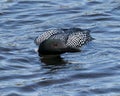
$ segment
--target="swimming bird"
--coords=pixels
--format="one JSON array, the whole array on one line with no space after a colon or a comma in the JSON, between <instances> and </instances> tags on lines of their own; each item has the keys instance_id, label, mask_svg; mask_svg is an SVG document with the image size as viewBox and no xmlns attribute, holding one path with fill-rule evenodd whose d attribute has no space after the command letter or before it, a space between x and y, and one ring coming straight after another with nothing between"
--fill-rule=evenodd
<instances>
[{"instance_id":1,"label":"swimming bird","mask_svg":"<svg viewBox=\"0 0 120 96\"><path fill-rule=\"evenodd\" d=\"M35 39L35 43L39 46L38 50L39 56L44 55L59 55L63 53L70 52L79 52L80 50L79 48L83 45L92 40L93 39L90 34L90 31L85 29L77 28L72 28L64 29L60 28L62 29L52 29L47 31L40 35Z\"/></svg>"}]
</instances>

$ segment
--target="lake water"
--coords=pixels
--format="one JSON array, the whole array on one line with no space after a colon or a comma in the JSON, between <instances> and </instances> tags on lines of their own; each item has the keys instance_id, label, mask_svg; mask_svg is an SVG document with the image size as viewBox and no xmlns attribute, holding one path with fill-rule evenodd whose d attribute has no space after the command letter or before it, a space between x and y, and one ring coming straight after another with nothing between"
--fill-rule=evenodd
<instances>
[{"instance_id":1,"label":"lake water","mask_svg":"<svg viewBox=\"0 0 120 96\"><path fill-rule=\"evenodd\" d=\"M0 0L0 96L120 96L120 0ZM38 55L34 50L37 47L34 43L34 39L40 34L44 32L49 29L60 28L69 28L72 27L78 27L83 29L87 29L91 30L91 35L96 39L81 48L81 52L75 53L70 53L62 54L61 58L47 59L42 58L40 59Z\"/></svg>"}]
</instances>

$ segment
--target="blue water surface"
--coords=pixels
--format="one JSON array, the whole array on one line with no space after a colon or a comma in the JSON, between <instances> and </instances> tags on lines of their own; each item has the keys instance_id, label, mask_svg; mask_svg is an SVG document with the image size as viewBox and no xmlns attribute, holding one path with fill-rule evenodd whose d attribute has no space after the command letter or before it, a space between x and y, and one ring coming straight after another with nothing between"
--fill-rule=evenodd
<instances>
[{"instance_id":1,"label":"blue water surface","mask_svg":"<svg viewBox=\"0 0 120 96\"><path fill-rule=\"evenodd\" d=\"M0 96L119 96L120 94L120 0L0 0ZM87 29L91 30L91 35L96 39L81 48L81 52L75 53L68 53L61 55L61 58L47 59L43 58L39 58L38 54L33 50L37 47L34 43L34 39L40 34L50 29L59 28L69 28L72 27L78 27L83 29Z\"/></svg>"}]
</instances>

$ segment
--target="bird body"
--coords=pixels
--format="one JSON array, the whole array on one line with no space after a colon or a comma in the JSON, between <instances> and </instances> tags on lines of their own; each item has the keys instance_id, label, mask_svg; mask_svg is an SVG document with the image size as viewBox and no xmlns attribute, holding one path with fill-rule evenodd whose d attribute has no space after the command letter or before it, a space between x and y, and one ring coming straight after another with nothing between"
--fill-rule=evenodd
<instances>
[{"instance_id":1,"label":"bird body","mask_svg":"<svg viewBox=\"0 0 120 96\"><path fill-rule=\"evenodd\" d=\"M92 38L89 33L89 30L85 30L78 28L71 28L67 29L56 29L50 30L46 32L45 32L37 37L35 40L35 42L39 47L39 51L38 49L39 55L43 54L45 55L54 54L52 55L57 54L61 54L67 52L76 52L80 51L79 48L83 45L92 40Z\"/></svg>"}]
</instances>

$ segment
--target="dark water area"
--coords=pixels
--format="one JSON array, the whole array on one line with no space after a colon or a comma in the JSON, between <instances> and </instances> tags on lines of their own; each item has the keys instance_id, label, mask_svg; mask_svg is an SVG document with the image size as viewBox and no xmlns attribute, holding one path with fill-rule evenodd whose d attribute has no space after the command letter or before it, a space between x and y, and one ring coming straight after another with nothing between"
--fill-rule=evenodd
<instances>
[{"instance_id":1,"label":"dark water area","mask_svg":"<svg viewBox=\"0 0 120 96\"><path fill-rule=\"evenodd\" d=\"M120 96L120 0L0 0L0 96ZM48 59L42 58L40 59L38 55L34 50L37 47L34 43L34 39L40 34L49 29L60 28L69 28L72 27L77 27L91 30L91 35L96 39L81 48L81 52L75 53L69 53L63 54L60 58Z\"/></svg>"}]
</instances>

